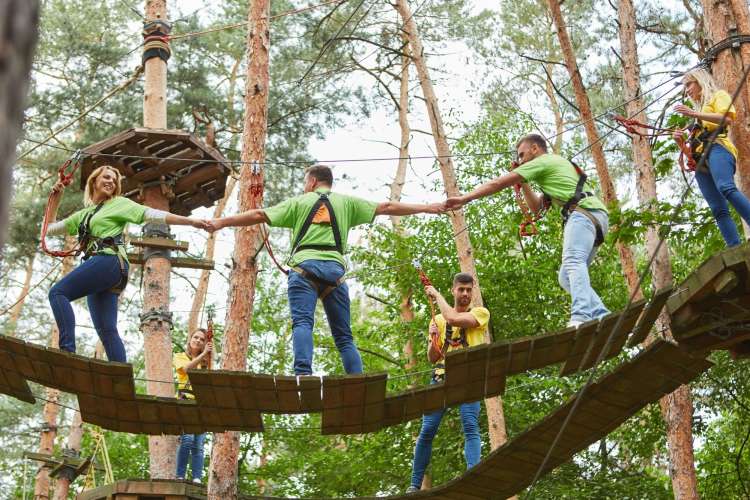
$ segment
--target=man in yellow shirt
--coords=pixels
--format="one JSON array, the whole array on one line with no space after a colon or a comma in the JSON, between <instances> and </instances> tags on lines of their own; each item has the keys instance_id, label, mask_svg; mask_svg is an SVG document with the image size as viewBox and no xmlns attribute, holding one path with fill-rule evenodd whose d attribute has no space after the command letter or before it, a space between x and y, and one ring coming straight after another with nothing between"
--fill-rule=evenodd
<instances>
[{"instance_id":1,"label":"man in yellow shirt","mask_svg":"<svg viewBox=\"0 0 750 500\"><path fill-rule=\"evenodd\" d=\"M490 316L489 311L483 307L471 307L474 279L469 273L459 273L454 276L452 291L454 298L454 306L450 305L440 293L432 286L426 288L426 292L437 304L441 312L429 326L429 338L428 359L435 364L431 384L440 383L444 380L445 372L444 358L447 352L484 343L485 335ZM415 448L411 484L406 493L418 492L421 486L425 470L430 461L433 441L445 411L443 409L423 416L422 427ZM464 452L468 469L479 463L481 456L481 440L479 432L480 401L459 405L460 413L465 439Z\"/></svg>"}]
</instances>

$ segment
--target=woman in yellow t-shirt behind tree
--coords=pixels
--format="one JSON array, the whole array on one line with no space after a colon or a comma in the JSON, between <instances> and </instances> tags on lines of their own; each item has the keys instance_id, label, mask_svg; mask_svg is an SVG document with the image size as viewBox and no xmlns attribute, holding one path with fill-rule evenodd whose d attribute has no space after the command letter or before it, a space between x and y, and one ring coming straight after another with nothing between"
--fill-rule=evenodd
<instances>
[{"instance_id":1,"label":"woman in yellow t-shirt behind tree","mask_svg":"<svg viewBox=\"0 0 750 500\"><path fill-rule=\"evenodd\" d=\"M198 328L189 338L185 352L173 354L173 364L177 375L178 385L178 397L184 399L195 399L187 374L187 370L194 369L206 369L209 358L213 348L212 342L208 341L206 329ZM177 479L185 479L188 461L191 463L192 478L194 482L200 482L202 478L204 455L204 447L205 433L200 434L184 434L180 435L176 463L176 473Z\"/></svg>"},{"instance_id":2,"label":"woman in yellow t-shirt behind tree","mask_svg":"<svg viewBox=\"0 0 750 500\"><path fill-rule=\"evenodd\" d=\"M700 142L694 151L707 155L704 168L695 171L695 177L701 192L712 212L721 233L728 247L736 246L741 243L739 233L729 211L729 203L733 206L743 220L750 225L750 201L736 186L734 180L738 151L727 136L727 130L735 117L735 109L731 102L731 97L726 91L718 88L712 76L707 70L700 68L688 72L683 79L686 93L696 109L681 105L675 107L676 112L695 119ZM709 144L708 140L716 130L725 115L724 130L719 131L714 144ZM679 140L683 135L683 131L675 131L674 138Z\"/></svg>"}]
</instances>

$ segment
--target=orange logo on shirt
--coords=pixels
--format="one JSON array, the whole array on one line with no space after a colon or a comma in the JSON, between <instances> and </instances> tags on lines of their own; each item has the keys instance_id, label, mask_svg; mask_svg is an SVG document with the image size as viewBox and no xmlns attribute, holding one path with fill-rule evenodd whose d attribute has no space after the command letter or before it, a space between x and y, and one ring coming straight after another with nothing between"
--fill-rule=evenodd
<instances>
[{"instance_id":1,"label":"orange logo on shirt","mask_svg":"<svg viewBox=\"0 0 750 500\"><path fill-rule=\"evenodd\" d=\"M321 205L312 220L312 224L330 224L331 222L330 214L326 205Z\"/></svg>"}]
</instances>

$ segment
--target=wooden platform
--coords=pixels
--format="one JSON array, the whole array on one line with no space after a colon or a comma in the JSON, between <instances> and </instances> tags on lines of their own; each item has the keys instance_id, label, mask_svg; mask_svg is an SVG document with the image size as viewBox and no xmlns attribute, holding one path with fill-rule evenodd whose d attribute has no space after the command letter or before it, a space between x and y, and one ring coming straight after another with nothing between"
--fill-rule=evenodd
<instances>
[{"instance_id":1,"label":"wooden platform","mask_svg":"<svg viewBox=\"0 0 750 500\"><path fill-rule=\"evenodd\" d=\"M81 170L81 188L85 186L86 179L94 169L102 165L111 165L118 169L123 176L123 195L139 200L141 185L164 179L170 187L170 212L181 215L188 215L197 207L210 207L223 196L230 169L223 155L190 133L181 130L134 128L119 133L84 149L84 157Z\"/></svg>"}]
</instances>

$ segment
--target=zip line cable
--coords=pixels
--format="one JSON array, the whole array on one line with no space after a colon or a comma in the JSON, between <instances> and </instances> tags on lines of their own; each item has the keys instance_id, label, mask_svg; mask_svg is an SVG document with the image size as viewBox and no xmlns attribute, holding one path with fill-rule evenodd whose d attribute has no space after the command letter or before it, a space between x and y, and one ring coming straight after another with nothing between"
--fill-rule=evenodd
<instances>
[{"instance_id":1,"label":"zip line cable","mask_svg":"<svg viewBox=\"0 0 750 500\"><path fill-rule=\"evenodd\" d=\"M554 450L576 411L586 391L592 384L598 367L601 363L613 344L614 335L619 329L624 319L624 315L621 315L607 337L604 347L599 353L583 387L578 392L567 415L549 448L532 481L526 494L530 494L545 468ZM742 90L750 73L750 66L748 66L733 94L729 105L717 127L711 134L708 141L708 147L705 147L697 168L705 166L711 146L715 143L722 128L725 125L728 113ZM660 238L656 247L650 256L649 261L640 275L636 286L630 295L625 309L629 308L632 304L658 254L664 243L664 239ZM680 200L674 207L671 215L675 216L687 199L690 189L689 184L682 194Z\"/></svg>"}]
</instances>

